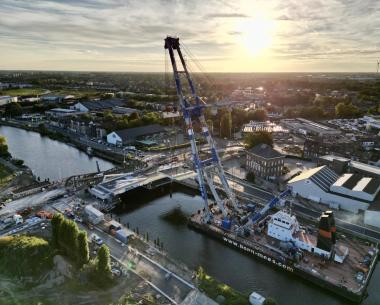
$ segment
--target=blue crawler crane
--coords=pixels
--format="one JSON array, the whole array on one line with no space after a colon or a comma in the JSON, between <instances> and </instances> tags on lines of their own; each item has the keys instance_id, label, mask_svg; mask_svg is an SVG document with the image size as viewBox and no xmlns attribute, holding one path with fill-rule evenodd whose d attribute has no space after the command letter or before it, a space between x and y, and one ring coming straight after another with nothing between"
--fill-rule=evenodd
<instances>
[{"instance_id":1,"label":"blue crawler crane","mask_svg":"<svg viewBox=\"0 0 380 305\"><path fill-rule=\"evenodd\" d=\"M197 95L194 84L189 72L184 58L181 49L179 38L169 36L165 38L165 49L168 50L173 71L176 88L180 106L182 112L191 146L192 158L197 175L197 179L202 198L204 202L204 209L205 213L204 221L209 222L212 218L212 214L209 207L206 186L207 184L219 208L223 214L224 221L228 222L230 216L226 208L227 204L233 211L237 211L238 202L228 183L217 152L214 141L210 133L203 113L206 103ZM211 157L205 160L201 160L194 136L193 124L196 120L201 127L201 133L207 142L209 147ZM228 199L222 199L217 192L214 183L214 179L216 176L219 178ZM187 96L183 90L186 85ZM177 57L180 60L177 62Z\"/></svg>"},{"instance_id":2,"label":"blue crawler crane","mask_svg":"<svg viewBox=\"0 0 380 305\"><path fill-rule=\"evenodd\" d=\"M292 189L288 188L286 190L282 192L277 196L272 198L259 212L255 213L253 211L249 214L248 219L248 221L242 226L238 229L238 234L242 235L242 234L246 235L249 234L252 227L254 225L272 208L276 206L279 202L282 199L291 194L291 190Z\"/></svg>"}]
</instances>

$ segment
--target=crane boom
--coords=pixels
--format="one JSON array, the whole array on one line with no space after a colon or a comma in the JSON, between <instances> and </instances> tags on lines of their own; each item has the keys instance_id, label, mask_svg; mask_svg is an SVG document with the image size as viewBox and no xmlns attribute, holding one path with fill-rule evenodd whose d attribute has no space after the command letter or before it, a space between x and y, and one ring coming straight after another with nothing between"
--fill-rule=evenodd
<instances>
[{"instance_id":1,"label":"crane boom","mask_svg":"<svg viewBox=\"0 0 380 305\"><path fill-rule=\"evenodd\" d=\"M280 200L281 199L291 194L291 190L292 189L288 188L286 190L281 193L277 196L272 198L259 212L250 217L249 218L248 222L244 225L244 228L248 228L248 227L257 223L269 210L277 205Z\"/></svg>"},{"instance_id":2,"label":"crane boom","mask_svg":"<svg viewBox=\"0 0 380 305\"><path fill-rule=\"evenodd\" d=\"M225 203L218 195L213 182L215 176L219 177L229 201L235 209L237 205L236 199L230 187L227 180L219 157L214 142L210 133L204 116L203 111L206 106L204 101L197 95L194 84L188 69L180 47L179 38L169 36L165 38L165 49L168 50L173 71L177 94L191 145L191 150L193 162L198 179L199 187L205 208L205 220L208 221L212 216L208 204L208 200L206 186L209 187L218 206L226 218L227 216L227 211L225 207ZM201 160L195 139L193 127L193 119L197 121L201 127L201 134L207 142L210 148L211 157L209 159ZM183 89L184 84L181 75L186 79L191 96L185 96ZM175 54L175 50L180 60L178 65L182 66L182 71L179 71Z\"/></svg>"}]
</instances>

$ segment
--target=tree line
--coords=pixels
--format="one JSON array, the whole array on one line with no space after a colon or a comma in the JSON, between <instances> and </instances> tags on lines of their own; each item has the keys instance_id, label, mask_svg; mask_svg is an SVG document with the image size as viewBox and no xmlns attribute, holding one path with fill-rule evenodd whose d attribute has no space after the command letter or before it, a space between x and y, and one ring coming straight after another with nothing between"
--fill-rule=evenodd
<instances>
[{"instance_id":1,"label":"tree line","mask_svg":"<svg viewBox=\"0 0 380 305\"><path fill-rule=\"evenodd\" d=\"M79 268L86 267L92 270L95 276L99 277L98 280L102 280L109 279L111 275L111 266L110 253L108 247L104 244L98 249L97 257L94 261L90 261L88 239L86 231L80 230L75 222L65 218L61 213L56 213L53 217L51 222L52 228L52 244L54 248L58 250L64 255L72 260Z\"/></svg>"},{"instance_id":2,"label":"tree line","mask_svg":"<svg viewBox=\"0 0 380 305\"><path fill-rule=\"evenodd\" d=\"M227 108L219 108L216 114L212 114L211 109L206 109L205 113L205 117L210 128L214 133L217 129L221 137L225 137L230 138L234 132L240 130L241 126L251 121L265 121L268 119L267 112L264 108L246 111L246 110L238 108L234 108L231 110Z\"/></svg>"}]
</instances>

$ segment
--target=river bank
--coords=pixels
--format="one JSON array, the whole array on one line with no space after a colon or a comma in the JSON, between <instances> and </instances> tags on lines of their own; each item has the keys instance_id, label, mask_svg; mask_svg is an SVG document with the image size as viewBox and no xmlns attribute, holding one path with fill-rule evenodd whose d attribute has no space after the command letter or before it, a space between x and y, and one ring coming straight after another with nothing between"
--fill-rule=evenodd
<instances>
[{"instance_id":1,"label":"river bank","mask_svg":"<svg viewBox=\"0 0 380 305\"><path fill-rule=\"evenodd\" d=\"M0 157L0 202L1 200L0 208L2 208L7 201L15 198L16 195L24 191L26 188L38 186L40 183L33 174L31 169L24 164L24 160L15 158L9 151L6 139L5 137L5 142L3 138L2 141L1 147L2 153L2 157Z\"/></svg>"},{"instance_id":2,"label":"river bank","mask_svg":"<svg viewBox=\"0 0 380 305\"><path fill-rule=\"evenodd\" d=\"M34 176L39 177L41 181L48 179L51 181L55 181L75 175L97 172L97 163L102 171L108 170L114 167L114 163L89 155L78 149L74 146L42 136L36 132L8 126L0 126L0 134L6 137L10 153L16 158L24 160L25 164L33 171Z\"/></svg>"},{"instance_id":3,"label":"river bank","mask_svg":"<svg viewBox=\"0 0 380 305\"><path fill-rule=\"evenodd\" d=\"M31 126L33 125L28 126L27 124L22 124L18 122L6 121L0 121L0 126L7 126L21 129L29 131L38 133L42 136L61 142L74 147L88 154L87 149L88 146L82 143L78 140L75 140L74 138L62 133L52 131L46 128L47 127L42 128L38 126ZM95 156L117 164L123 164L123 157L119 155L108 152L107 153L97 149L92 149L91 154Z\"/></svg>"}]
</instances>

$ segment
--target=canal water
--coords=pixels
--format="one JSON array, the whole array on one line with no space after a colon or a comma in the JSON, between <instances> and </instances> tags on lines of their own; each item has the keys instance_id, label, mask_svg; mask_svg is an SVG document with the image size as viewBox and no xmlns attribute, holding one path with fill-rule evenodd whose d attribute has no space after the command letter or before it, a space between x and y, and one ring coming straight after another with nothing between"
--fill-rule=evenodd
<instances>
[{"instance_id":1,"label":"canal water","mask_svg":"<svg viewBox=\"0 0 380 305\"><path fill-rule=\"evenodd\" d=\"M140 234L148 232L151 240L159 238L163 243L165 249L173 258L183 262L193 269L202 266L209 274L239 290L248 293L256 291L264 295L276 298L280 305L345 305L347 302L305 281L263 263L246 254L240 252L202 234L188 228L185 223L169 223L165 217L168 213L179 208L187 217L202 207L202 199L193 192L183 188L173 187L173 195L169 195L168 190L143 191L139 190L130 193L124 197L116 213L121 217L123 223L129 223L131 228L139 228ZM7 137L10 152L17 158L23 159L36 175L42 178L58 179L80 173L92 172L96 170L96 160L98 160L102 170L111 168L113 164L97 158L92 158L75 148L39 135L38 133L30 132L15 128L1 126L0 134ZM377 266L368 290L369 295L362 305L380 305L380 267Z\"/></svg>"},{"instance_id":2,"label":"canal water","mask_svg":"<svg viewBox=\"0 0 380 305\"><path fill-rule=\"evenodd\" d=\"M6 136L9 150L13 157L24 160L25 164L32 170L34 175L42 180L49 178L51 180L59 180L63 178L78 174L89 173L97 171L96 161L98 161L101 170L106 170L113 167L113 163L94 157L90 156L74 147L58 141L53 140L47 137L42 137L39 133L28 131L22 129L6 126L0 126L0 135Z\"/></svg>"},{"instance_id":3,"label":"canal water","mask_svg":"<svg viewBox=\"0 0 380 305\"><path fill-rule=\"evenodd\" d=\"M227 246L219 241L213 239L191 229L186 224L170 223L165 219L165 215L179 209L188 216L202 208L202 198L182 188L174 187L172 198L167 190L145 191L135 191L123 197L122 205L115 211L121 219L122 223L129 224L131 229L138 227L141 235L148 232L150 240L158 238L163 242L165 250L175 259L184 263L194 270L200 265L210 274L240 291L249 293L253 291L257 291L265 296L275 297L279 304L288 305L344 305L348 302L299 278L265 264L249 255L245 254ZM380 299L380 269L378 265L368 288L369 297L361 304L366 305L380 305Z\"/></svg>"}]
</instances>

